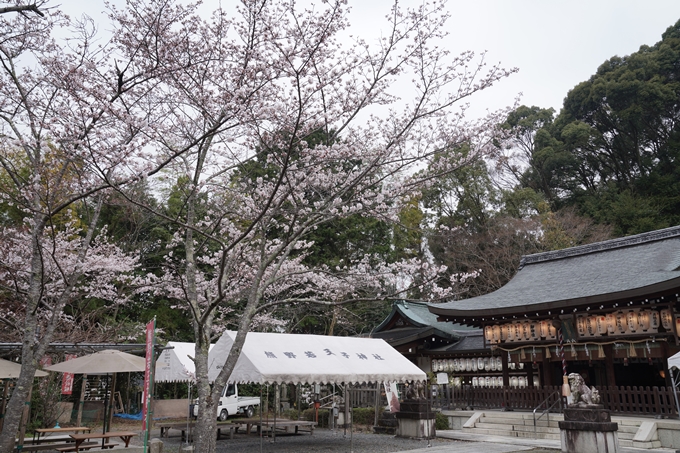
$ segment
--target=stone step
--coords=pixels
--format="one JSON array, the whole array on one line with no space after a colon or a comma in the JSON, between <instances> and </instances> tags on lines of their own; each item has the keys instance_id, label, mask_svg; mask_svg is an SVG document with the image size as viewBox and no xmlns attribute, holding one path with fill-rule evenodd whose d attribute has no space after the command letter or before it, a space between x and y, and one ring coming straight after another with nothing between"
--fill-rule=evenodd
<instances>
[{"instance_id":1,"label":"stone step","mask_svg":"<svg viewBox=\"0 0 680 453\"><path fill-rule=\"evenodd\" d=\"M480 434L500 436L522 438L536 438L557 440L561 439L559 434L545 433L535 433L532 431L518 431L494 429L468 428L464 428L462 432L467 432L473 434Z\"/></svg>"},{"instance_id":2,"label":"stone step","mask_svg":"<svg viewBox=\"0 0 680 453\"><path fill-rule=\"evenodd\" d=\"M511 419L496 417L488 417L484 416L480 418L480 422L492 424L505 425L515 425L534 426L534 422L533 418L519 418ZM549 420L545 419L545 417L536 421L536 426L550 427L559 428L558 422L563 419L560 415L559 419L551 416Z\"/></svg>"},{"instance_id":3,"label":"stone step","mask_svg":"<svg viewBox=\"0 0 680 453\"><path fill-rule=\"evenodd\" d=\"M488 423L479 422L475 424L475 428L487 429L492 430L515 431L530 432L534 432L534 427L526 425L515 425L503 424L505 425ZM559 428L545 427L537 426L535 430L536 432L540 433L559 434Z\"/></svg>"}]
</instances>

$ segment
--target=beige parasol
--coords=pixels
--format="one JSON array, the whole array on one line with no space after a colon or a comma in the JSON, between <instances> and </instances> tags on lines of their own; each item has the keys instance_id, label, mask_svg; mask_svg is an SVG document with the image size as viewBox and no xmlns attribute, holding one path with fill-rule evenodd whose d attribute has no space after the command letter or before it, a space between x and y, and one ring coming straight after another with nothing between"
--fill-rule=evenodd
<instances>
[{"instance_id":1,"label":"beige parasol","mask_svg":"<svg viewBox=\"0 0 680 453\"><path fill-rule=\"evenodd\" d=\"M51 371L64 372L76 374L108 374L122 372L141 372L145 371L145 359L141 357L116 350L103 350L98 352L52 365L44 369Z\"/></svg>"},{"instance_id":2,"label":"beige parasol","mask_svg":"<svg viewBox=\"0 0 680 453\"><path fill-rule=\"evenodd\" d=\"M6 360L0 358L0 379L14 379L18 378L21 370L21 364ZM40 370L36 370L35 377L45 377L49 374Z\"/></svg>"}]
</instances>

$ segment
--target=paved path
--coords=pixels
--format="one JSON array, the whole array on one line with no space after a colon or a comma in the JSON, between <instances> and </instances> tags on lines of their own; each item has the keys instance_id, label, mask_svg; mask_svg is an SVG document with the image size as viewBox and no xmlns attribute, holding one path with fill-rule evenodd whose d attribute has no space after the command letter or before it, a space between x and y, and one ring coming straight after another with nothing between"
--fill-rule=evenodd
<instances>
[{"instance_id":1,"label":"paved path","mask_svg":"<svg viewBox=\"0 0 680 453\"><path fill-rule=\"evenodd\" d=\"M435 446L428 448L404 451L395 453L441 453L445 452L458 453L506 453L528 451L550 451L561 452L560 440L521 438L512 438L499 436L472 434L454 430L437 430L437 437L454 440L465 441L450 444L446 446ZM675 453L676 449L641 449L629 447L619 447L619 453Z\"/></svg>"}]
</instances>

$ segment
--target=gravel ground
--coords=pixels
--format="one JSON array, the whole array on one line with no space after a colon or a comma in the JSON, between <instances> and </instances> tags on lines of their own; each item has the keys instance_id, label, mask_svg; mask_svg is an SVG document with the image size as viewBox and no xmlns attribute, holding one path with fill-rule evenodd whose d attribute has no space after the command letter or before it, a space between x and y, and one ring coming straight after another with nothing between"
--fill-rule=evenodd
<instances>
[{"instance_id":1,"label":"gravel ground","mask_svg":"<svg viewBox=\"0 0 680 453\"><path fill-rule=\"evenodd\" d=\"M254 433L248 436L241 434L234 435L234 439L222 439L217 441L217 453L284 453L315 452L344 453L352 451L356 453L389 453L420 449L428 447L428 441L398 438L392 435L365 433L348 433L345 436L342 430L334 431L326 429L316 429L313 435L306 433L296 434L277 434L275 439L265 437L261 438ZM171 453L180 452L187 444L182 442L180 436L176 436L162 439L164 444L164 453ZM445 439L432 439L430 445L435 446L443 446L462 442ZM174 432L179 435L179 431L171 431L171 436Z\"/></svg>"},{"instance_id":2,"label":"gravel ground","mask_svg":"<svg viewBox=\"0 0 680 453\"><path fill-rule=\"evenodd\" d=\"M446 452L499 453L555 453L557 450L548 450L516 447L436 438L430 441L400 438L391 435L357 432L344 434L343 430L316 429L312 435L306 433L296 434L277 434L275 439L265 437L261 439L254 433L249 436L238 434L232 439L222 439L217 441L217 453L297 453L301 452L348 453L390 453L416 451ZM181 453L188 444L181 442L179 435L163 439L165 453ZM171 431L171 433L180 433L177 431Z\"/></svg>"}]
</instances>

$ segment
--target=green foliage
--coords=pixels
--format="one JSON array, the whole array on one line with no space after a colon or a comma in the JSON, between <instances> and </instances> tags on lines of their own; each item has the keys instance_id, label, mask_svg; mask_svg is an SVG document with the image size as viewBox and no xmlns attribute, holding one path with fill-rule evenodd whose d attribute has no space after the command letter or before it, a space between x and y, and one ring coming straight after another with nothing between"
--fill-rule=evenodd
<instances>
[{"instance_id":1,"label":"green foliage","mask_svg":"<svg viewBox=\"0 0 680 453\"><path fill-rule=\"evenodd\" d=\"M372 407L368 408L352 408L352 420L354 424L359 425L368 425L372 426L375 421L375 408Z\"/></svg>"},{"instance_id":2,"label":"green foliage","mask_svg":"<svg viewBox=\"0 0 680 453\"><path fill-rule=\"evenodd\" d=\"M444 414L440 412L436 412L435 415L435 429L438 430L447 430L451 429L448 417L444 415Z\"/></svg>"},{"instance_id":3,"label":"green foliage","mask_svg":"<svg viewBox=\"0 0 680 453\"><path fill-rule=\"evenodd\" d=\"M330 411L327 409L318 409L318 426L327 428L331 426L330 423ZM303 411L302 415L302 419L308 421L315 421L315 409L311 408Z\"/></svg>"}]
</instances>

